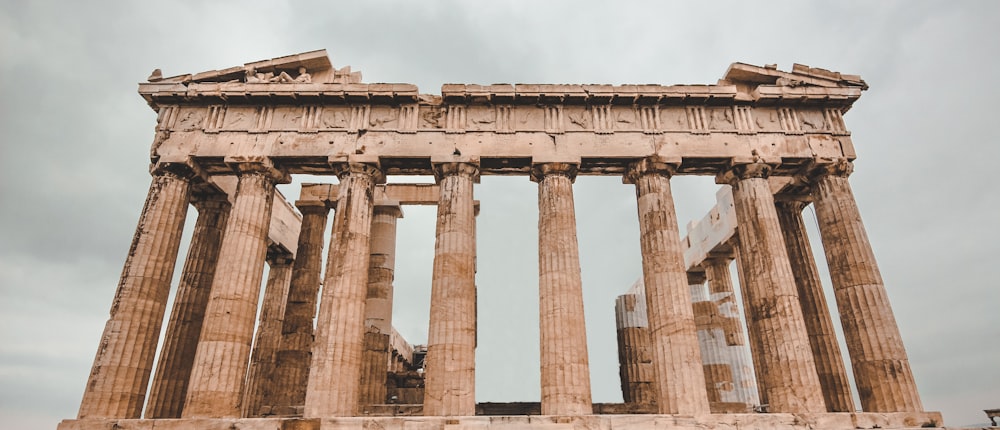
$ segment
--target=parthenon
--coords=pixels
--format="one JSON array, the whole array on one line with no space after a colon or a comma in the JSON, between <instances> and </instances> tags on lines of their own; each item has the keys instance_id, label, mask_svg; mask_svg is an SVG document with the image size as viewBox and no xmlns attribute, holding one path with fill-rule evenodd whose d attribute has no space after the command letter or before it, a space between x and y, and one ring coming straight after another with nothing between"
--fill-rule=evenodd
<instances>
[{"instance_id":1,"label":"parthenon","mask_svg":"<svg viewBox=\"0 0 1000 430\"><path fill-rule=\"evenodd\" d=\"M164 77L158 68L138 90L158 116L150 156L151 183L76 418L62 421L59 429L177 429L544 428L761 427L853 429L944 426L939 413L924 411L876 261L848 181L856 155L843 115L868 87L860 77L796 64L791 71L734 62L713 85L659 85L445 84L438 95L422 94L411 84L363 83L359 72L333 67L324 49L207 72ZM482 175L526 176L537 183L541 400L533 405L476 404L476 352L478 333L476 279L476 185ZM592 402L573 185L578 175L616 176L635 186L642 261L641 283L617 304L624 405ZM396 223L405 204L437 207L427 349L404 341L392 324ZM674 208L670 177L677 175L712 175L721 187L718 206L682 238ZM839 351L800 211L808 204L814 205L847 347L846 356ZM167 309L186 216L193 205L198 215L171 309ZM276 188L298 174L337 176L338 184L304 184L293 206ZM435 184L385 184L387 175L433 176ZM852 368L861 410L857 410L846 371ZM325 263L323 244L330 212L334 213ZM735 258L740 288L731 283L729 267ZM711 346L716 332L728 349Z\"/></svg>"}]
</instances>

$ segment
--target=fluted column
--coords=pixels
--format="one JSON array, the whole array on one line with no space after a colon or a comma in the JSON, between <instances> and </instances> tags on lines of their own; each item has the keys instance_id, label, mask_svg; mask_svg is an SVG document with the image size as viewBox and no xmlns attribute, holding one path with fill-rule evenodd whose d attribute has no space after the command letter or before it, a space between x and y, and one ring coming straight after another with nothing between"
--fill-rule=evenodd
<instances>
[{"instance_id":1,"label":"fluted column","mask_svg":"<svg viewBox=\"0 0 1000 430\"><path fill-rule=\"evenodd\" d=\"M182 411L210 291L231 206L225 195L195 199L192 203L199 212L172 309L145 413L146 418L179 418Z\"/></svg>"},{"instance_id":2,"label":"fluted column","mask_svg":"<svg viewBox=\"0 0 1000 430\"><path fill-rule=\"evenodd\" d=\"M155 166L147 198L134 234L110 312L83 396L78 418L140 418L155 354L190 196L191 169L183 165L161 165Z\"/></svg>"},{"instance_id":3,"label":"fluted column","mask_svg":"<svg viewBox=\"0 0 1000 430\"><path fill-rule=\"evenodd\" d=\"M625 180L635 184L637 197L643 267L650 337L657 377L658 407L660 413L692 415L710 412L689 287L669 180L672 173L672 166L646 159L629 165Z\"/></svg>"},{"instance_id":4,"label":"fluted column","mask_svg":"<svg viewBox=\"0 0 1000 430\"><path fill-rule=\"evenodd\" d=\"M802 216L802 209L806 206L807 202L786 200L776 202L776 207L797 289L802 310L827 410L831 412L853 412L855 408L843 360L837 340L832 321Z\"/></svg>"},{"instance_id":5,"label":"fluted column","mask_svg":"<svg viewBox=\"0 0 1000 430\"><path fill-rule=\"evenodd\" d=\"M353 416L357 414L361 371L361 359L364 342L365 299L367 286L374 185L385 181L384 174L374 166L357 163L337 165L337 174L340 179L339 194L320 305L305 403L304 416L308 418L336 416Z\"/></svg>"},{"instance_id":6,"label":"fluted column","mask_svg":"<svg viewBox=\"0 0 1000 430\"><path fill-rule=\"evenodd\" d=\"M725 353L723 355L729 364L731 373L732 387L731 398L723 395L723 401L740 402L752 406L760 404L756 379L753 369L753 363L743 330L743 324L736 298L729 268L731 258L708 258L702 265L705 269L709 299L714 303L716 315L719 320L718 324L724 336Z\"/></svg>"},{"instance_id":7,"label":"fluted column","mask_svg":"<svg viewBox=\"0 0 1000 430\"><path fill-rule=\"evenodd\" d=\"M923 408L895 319L887 295L884 284L847 177L853 171L853 165L844 159L822 170L814 180L813 193L814 203L846 341L863 410L869 412L921 411Z\"/></svg>"},{"instance_id":8,"label":"fluted column","mask_svg":"<svg viewBox=\"0 0 1000 430\"><path fill-rule=\"evenodd\" d=\"M572 185L576 175L577 165L565 163L544 163L532 167L531 179L538 183L539 290L540 322L541 410L542 415L588 415L592 413L592 403L581 277Z\"/></svg>"},{"instance_id":9,"label":"fluted column","mask_svg":"<svg viewBox=\"0 0 1000 430\"><path fill-rule=\"evenodd\" d=\"M736 166L719 176L719 181L732 184L734 201L739 229L739 255L746 284L742 290L747 304L747 322L755 328L750 331L755 337L750 345L757 350L755 365L756 373L762 382L761 401L769 406L770 412L822 412L826 410L793 277L767 177L771 168L762 162Z\"/></svg>"},{"instance_id":10,"label":"fluted column","mask_svg":"<svg viewBox=\"0 0 1000 430\"><path fill-rule=\"evenodd\" d=\"M386 402L386 381L391 349L390 340L392 329L393 285L397 219L403 216L400 206L393 202L374 206L372 220L368 283L365 310L365 323L366 329L360 397L360 406L372 404L382 404Z\"/></svg>"},{"instance_id":11,"label":"fluted column","mask_svg":"<svg viewBox=\"0 0 1000 430\"><path fill-rule=\"evenodd\" d=\"M268 252L266 259L269 269L269 273L262 302L257 329L248 371L247 384L242 405L244 417L259 417L266 393L276 388L272 379L277 350L280 344L282 321L287 301L292 271L292 256L282 249L278 250L272 248Z\"/></svg>"},{"instance_id":12,"label":"fluted column","mask_svg":"<svg viewBox=\"0 0 1000 430\"><path fill-rule=\"evenodd\" d=\"M267 247L267 240L276 181L284 181L288 177L273 167L267 159L247 161L236 160L232 162L239 175L235 199L225 231L217 268L197 350L187 396L182 414L183 418L220 417L241 417L241 400L243 394Z\"/></svg>"},{"instance_id":13,"label":"fluted column","mask_svg":"<svg viewBox=\"0 0 1000 430\"><path fill-rule=\"evenodd\" d=\"M446 163L435 165L435 173L440 189L437 217L435 252L432 281L430 320L429 324L424 397L424 414L431 416L475 416L476 287L475 282L475 222L473 192L473 184L478 181L479 171L478 166L466 163Z\"/></svg>"},{"instance_id":14,"label":"fluted column","mask_svg":"<svg viewBox=\"0 0 1000 430\"><path fill-rule=\"evenodd\" d=\"M295 204L303 216L295 259L292 265L292 273L281 331L281 340L279 349L276 353L276 363L272 379L274 387L265 393L264 406L270 409L267 413L277 415L291 415L294 407L304 405L313 345L314 328L313 321L315 317L320 284L324 233L328 219L329 207L322 201L300 201Z\"/></svg>"},{"instance_id":15,"label":"fluted column","mask_svg":"<svg viewBox=\"0 0 1000 430\"><path fill-rule=\"evenodd\" d=\"M631 293L618 296L615 303L615 311L617 331L619 366L619 373L624 403L656 405L655 375L649 337L647 314L644 294Z\"/></svg>"}]
</instances>

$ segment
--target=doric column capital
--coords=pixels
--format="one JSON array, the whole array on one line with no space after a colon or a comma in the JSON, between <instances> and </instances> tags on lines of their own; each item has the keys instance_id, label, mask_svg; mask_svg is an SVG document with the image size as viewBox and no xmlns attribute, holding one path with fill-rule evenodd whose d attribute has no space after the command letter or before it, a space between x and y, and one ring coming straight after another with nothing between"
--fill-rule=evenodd
<instances>
[{"instance_id":1,"label":"doric column capital","mask_svg":"<svg viewBox=\"0 0 1000 430\"><path fill-rule=\"evenodd\" d=\"M228 156L223 160L233 171L240 175L257 174L261 174L270 179L277 184L291 183L291 177L285 170L275 165L271 158L263 156Z\"/></svg>"},{"instance_id":2,"label":"doric column capital","mask_svg":"<svg viewBox=\"0 0 1000 430\"><path fill-rule=\"evenodd\" d=\"M571 182L575 181L578 169L578 164L573 163L555 162L550 162L548 163L543 163L533 164L530 173L530 179L534 182L540 182L545 176L554 175L563 176L569 178Z\"/></svg>"},{"instance_id":3,"label":"doric column capital","mask_svg":"<svg viewBox=\"0 0 1000 430\"><path fill-rule=\"evenodd\" d=\"M183 179L191 179L195 177L207 178L209 176L189 157L185 157L177 160L170 160L162 159L150 165L150 174L155 176L170 175Z\"/></svg>"},{"instance_id":4,"label":"doric column capital","mask_svg":"<svg viewBox=\"0 0 1000 430\"><path fill-rule=\"evenodd\" d=\"M397 202L378 202L373 207L373 214L378 215L383 214L392 216L396 218L402 218L403 216L400 204Z\"/></svg>"},{"instance_id":5,"label":"doric column capital","mask_svg":"<svg viewBox=\"0 0 1000 430\"><path fill-rule=\"evenodd\" d=\"M853 173L854 167L853 162L845 158L838 158L829 161L825 160L821 162L815 161L809 170L807 181L814 183L818 180L826 176L837 176L846 177Z\"/></svg>"},{"instance_id":6,"label":"doric column capital","mask_svg":"<svg viewBox=\"0 0 1000 430\"><path fill-rule=\"evenodd\" d=\"M278 246L270 246L267 251L266 256L266 261L269 266L291 265L295 258L286 250L282 247Z\"/></svg>"},{"instance_id":7,"label":"doric column capital","mask_svg":"<svg viewBox=\"0 0 1000 430\"><path fill-rule=\"evenodd\" d=\"M367 163L353 162L347 162L343 163L337 163L333 165L333 169L338 178L342 181L348 176L357 175L363 175L371 177L374 184L381 184L386 182L385 174L382 171L377 165Z\"/></svg>"},{"instance_id":8,"label":"doric column capital","mask_svg":"<svg viewBox=\"0 0 1000 430\"><path fill-rule=\"evenodd\" d=\"M294 204L296 207L303 215L307 213L327 213L331 207L336 205L336 200L329 201L317 200L296 200Z\"/></svg>"},{"instance_id":9,"label":"doric column capital","mask_svg":"<svg viewBox=\"0 0 1000 430\"><path fill-rule=\"evenodd\" d=\"M797 196L790 196L784 197L777 195L775 197L775 204L777 208L790 211L794 213L799 213L810 203L807 199Z\"/></svg>"},{"instance_id":10,"label":"doric column capital","mask_svg":"<svg viewBox=\"0 0 1000 430\"><path fill-rule=\"evenodd\" d=\"M737 164L726 170L720 172L716 177L716 184L727 184L732 185L741 180L756 178L760 178L767 179L770 175L773 169L771 165L758 160L751 163L741 164Z\"/></svg>"},{"instance_id":11,"label":"doric column capital","mask_svg":"<svg viewBox=\"0 0 1000 430\"><path fill-rule=\"evenodd\" d=\"M475 183L479 183L480 177L480 170L478 165L472 163L460 162L449 162L445 163L433 163L433 170L436 182L440 183L441 179L447 176L461 175L462 176L471 177Z\"/></svg>"},{"instance_id":12,"label":"doric column capital","mask_svg":"<svg viewBox=\"0 0 1000 430\"><path fill-rule=\"evenodd\" d=\"M677 167L675 164L663 162L651 157L629 163L627 168L623 177L623 182L627 184L634 184L639 177L649 174L658 174L670 178L675 174Z\"/></svg>"},{"instance_id":13,"label":"doric column capital","mask_svg":"<svg viewBox=\"0 0 1000 430\"><path fill-rule=\"evenodd\" d=\"M223 193L214 193L210 194L206 193L193 193L192 196L191 203L200 214L204 211L218 211L229 210L232 205L228 198L228 196Z\"/></svg>"}]
</instances>

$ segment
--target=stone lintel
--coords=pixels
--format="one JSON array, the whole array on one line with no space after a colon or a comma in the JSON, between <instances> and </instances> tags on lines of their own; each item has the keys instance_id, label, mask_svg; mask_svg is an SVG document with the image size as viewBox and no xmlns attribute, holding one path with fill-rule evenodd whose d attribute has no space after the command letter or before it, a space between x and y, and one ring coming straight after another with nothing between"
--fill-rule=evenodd
<instances>
[{"instance_id":1,"label":"stone lintel","mask_svg":"<svg viewBox=\"0 0 1000 430\"><path fill-rule=\"evenodd\" d=\"M383 184L375 186L374 195L374 206L389 204L408 205L437 205L439 201L439 186L435 184ZM326 204L335 206L339 191L339 184L327 184L305 183L301 185L300 199L296 204L306 204L306 202L322 202Z\"/></svg>"}]
</instances>

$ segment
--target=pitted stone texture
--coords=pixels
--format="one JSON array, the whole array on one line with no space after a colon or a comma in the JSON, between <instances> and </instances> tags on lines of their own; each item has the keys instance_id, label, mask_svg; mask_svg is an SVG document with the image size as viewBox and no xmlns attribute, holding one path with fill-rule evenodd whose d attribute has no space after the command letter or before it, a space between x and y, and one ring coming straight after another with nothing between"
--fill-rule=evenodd
<instances>
[{"instance_id":1,"label":"pitted stone texture","mask_svg":"<svg viewBox=\"0 0 1000 430\"><path fill-rule=\"evenodd\" d=\"M636 185L645 292L649 324L649 333L657 385L657 400L660 413L676 413L688 415L708 413L709 407L691 299L670 185L670 168L646 159L630 166L626 179Z\"/></svg>"},{"instance_id":2,"label":"pitted stone texture","mask_svg":"<svg viewBox=\"0 0 1000 430\"><path fill-rule=\"evenodd\" d=\"M84 393L79 412L78 418L139 418L142 410L170 288L171 281L191 192L188 175L167 171L158 171L154 174L124 267L110 312Z\"/></svg>"},{"instance_id":3,"label":"pitted stone texture","mask_svg":"<svg viewBox=\"0 0 1000 430\"><path fill-rule=\"evenodd\" d=\"M475 415L475 349L476 345L475 224L473 185L479 175L478 166L464 163L449 163L437 166L440 199L438 206L434 262L432 280L430 320L428 335L424 398L424 415L453 416Z\"/></svg>"},{"instance_id":4,"label":"pitted stone texture","mask_svg":"<svg viewBox=\"0 0 1000 430\"><path fill-rule=\"evenodd\" d=\"M402 215L399 205L376 205L373 210L368 281L365 309L365 345L359 405L382 404L386 402L386 380L390 355L389 340L392 330L393 287L397 221Z\"/></svg>"},{"instance_id":5,"label":"pitted stone texture","mask_svg":"<svg viewBox=\"0 0 1000 430\"><path fill-rule=\"evenodd\" d=\"M316 325L316 334L305 402L305 417L354 416L358 410L364 334L365 304L368 276L371 222L373 211L373 190L376 182L384 182L384 176L376 167L353 163L339 166L340 186L323 290Z\"/></svg>"},{"instance_id":6,"label":"pitted stone texture","mask_svg":"<svg viewBox=\"0 0 1000 430\"><path fill-rule=\"evenodd\" d=\"M241 403L254 328L267 245L267 237L275 186L271 175L262 170L247 170L240 175L236 195L224 236L211 296L207 307L182 418L241 417Z\"/></svg>"},{"instance_id":7,"label":"pitted stone texture","mask_svg":"<svg viewBox=\"0 0 1000 430\"><path fill-rule=\"evenodd\" d=\"M304 405L313 345L313 320L316 314L317 302L320 286L323 241L329 210L324 204L300 204L298 208L302 214L302 222L300 235L298 239L297 255L292 267L292 274L281 332L280 347L276 354L276 365L273 376L274 388L265 394L264 405L279 409L288 409L294 406Z\"/></svg>"},{"instance_id":8,"label":"pitted stone texture","mask_svg":"<svg viewBox=\"0 0 1000 430\"><path fill-rule=\"evenodd\" d=\"M171 313L145 413L146 418L179 418L182 411L206 309L231 205L224 196L218 198L195 200L194 205L198 211L198 215Z\"/></svg>"},{"instance_id":9,"label":"pitted stone texture","mask_svg":"<svg viewBox=\"0 0 1000 430\"><path fill-rule=\"evenodd\" d=\"M746 282L742 289L746 304L747 320L751 330L751 346L755 351L755 370L759 379L761 402L769 405L770 412L792 412L797 413L825 411L825 406L792 273L776 212L773 197L766 178L770 167L761 163L735 166L730 173L739 230L739 244L742 275Z\"/></svg>"},{"instance_id":10,"label":"pitted stone texture","mask_svg":"<svg viewBox=\"0 0 1000 430\"><path fill-rule=\"evenodd\" d=\"M579 256L572 185L576 174L576 165L561 163L548 163L534 166L531 179L538 182L539 288L540 326L541 404L543 414L564 415L587 415L592 413L590 379Z\"/></svg>"},{"instance_id":11,"label":"pitted stone texture","mask_svg":"<svg viewBox=\"0 0 1000 430\"><path fill-rule=\"evenodd\" d=\"M847 177L851 168L850 163L842 162L832 167L830 172L816 179L813 191L814 203L846 341L863 410L867 412L914 412L922 410L922 405L902 341L872 249Z\"/></svg>"},{"instance_id":12,"label":"pitted stone texture","mask_svg":"<svg viewBox=\"0 0 1000 430\"><path fill-rule=\"evenodd\" d=\"M854 412L855 406L845 368L815 261L801 212L807 203L796 201L777 201L776 207L799 297L819 380L823 390L824 399L828 412Z\"/></svg>"},{"instance_id":13,"label":"pitted stone texture","mask_svg":"<svg viewBox=\"0 0 1000 430\"><path fill-rule=\"evenodd\" d=\"M292 270L292 260L289 255L273 254L266 257L270 268L260 312L259 320L248 372L246 389L242 404L244 417L260 417L262 405L267 392L276 388L272 379L275 366L276 353L280 343L282 322L288 296Z\"/></svg>"}]
</instances>

